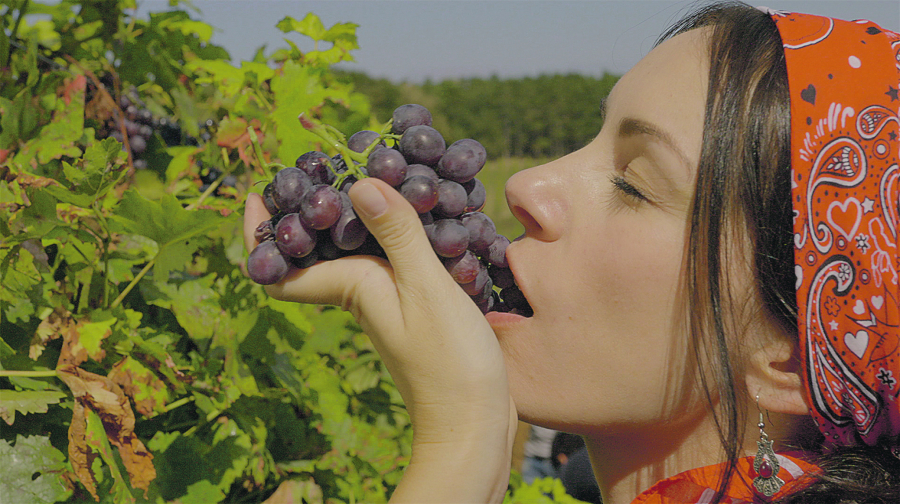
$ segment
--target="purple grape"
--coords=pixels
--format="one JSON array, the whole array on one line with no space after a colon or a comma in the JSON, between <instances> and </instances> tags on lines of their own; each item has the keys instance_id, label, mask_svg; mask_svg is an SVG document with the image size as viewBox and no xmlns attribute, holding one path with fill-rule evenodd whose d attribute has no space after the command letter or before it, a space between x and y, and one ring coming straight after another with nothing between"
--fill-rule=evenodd
<instances>
[{"instance_id":1,"label":"purple grape","mask_svg":"<svg viewBox=\"0 0 900 504\"><path fill-rule=\"evenodd\" d=\"M434 180L437 182L439 179L439 177L435 171L430 167L426 165L420 164L411 164L408 166L406 178L418 175L425 176Z\"/></svg>"},{"instance_id":2,"label":"purple grape","mask_svg":"<svg viewBox=\"0 0 900 504\"><path fill-rule=\"evenodd\" d=\"M476 305L484 315L491 311L500 311L496 309L497 302L497 298L493 295L483 301L476 301Z\"/></svg>"},{"instance_id":3,"label":"purple grape","mask_svg":"<svg viewBox=\"0 0 900 504\"><path fill-rule=\"evenodd\" d=\"M315 151L310 151L299 156L295 163L295 167L301 170L308 175L313 184L329 184L333 182L335 178L335 169L333 159L321 152Z\"/></svg>"},{"instance_id":4,"label":"purple grape","mask_svg":"<svg viewBox=\"0 0 900 504\"><path fill-rule=\"evenodd\" d=\"M486 158L486 152L482 144L472 139L463 139L455 142L448 147L438 163L436 170L440 177L462 183L471 180L483 168Z\"/></svg>"},{"instance_id":5,"label":"purple grape","mask_svg":"<svg viewBox=\"0 0 900 504\"><path fill-rule=\"evenodd\" d=\"M347 145L350 150L361 153L364 151L374 142L380 137L379 133L369 130L362 130L350 136L347 142ZM385 143L382 141L372 149L373 151L381 148L386 147Z\"/></svg>"},{"instance_id":6,"label":"purple grape","mask_svg":"<svg viewBox=\"0 0 900 504\"><path fill-rule=\"evenodd\" d=\"M278 213L278 209L273 197L274 184L270 183L265 186L262 194L264 203L266 209L269 213L271 215Z\"/></svg>"},{"instance_id":7,"label":"purple grape","mask_svg":"<svg viewBox=\"0 0 900 504\"><path fill-rule=\"evenodd\" d=\"M460 285L466 294L473 296L477 296L483 293L486 284L491 279L486 269L482 269L477 274L474 279L470 282Z\"/></svg>"},{"instance_id":8,"label":"purple grape","mask_svg":"<svg viewBox=\"0 0 900 504\"><path fill-rule=\"evenodd\" d=\"M492 264L488 267L488 271L495 285L502 289L510 287L515 285L515 280L510 268L501 267Z\"/></svg>"},{"instance_id":9,"label":"purple grape","mask_svg":"<svg viewBox=\"0 0 900 504\"><path fill-rule=\"evenodd\" d=\"M486 189L482 182L474 178L473 179L462 184L467 193L467 200L465 212L481 211L483 209L486 202Z\"/></svg>"},{"instance_id":10,"label":"purple grape","mask_svg":"<svg viewBox=\"0 0 900 504\"><path fill-rule=\"evenodd\" d=\"M431 240L433 234L434 224L434 219L433 214L429 212L421 213L420 212L419 217L421 222L426 233L426 236Z\"/></svg>"},{"instance_id":11,"label":"purple grape","mask_svg":"<svg viewBox=\"0 0 900 504\"><path fill-rule=\"evenodd\" d=\"M147 146L147 142L145 138L139 135L129 136L129 143L131 150L133 154L142 154L146 150Z\"/></svg>"},{"instance_id":12,"label":"purple grape","mask_svg":"<svg viewBox=\"0 0 900 504\"><path fill-rule=\"evenodd\" d=\"M141 125L139 123L132 121L126 118L123 122L127 133L129 137L139 135L141 130L140 127Z\"/></svg>"},{"instance_id":13,"label":"purple grape","mask_svg":"<svg viewBox=\"0 0 900 504\"><path fill-rule=\"evenodd\" d=\"M487 278L481 290L475 294L470 294L470 297L477 303L488 300L492 297L493 291L493 282L488 275Z\"/></svg>"},{"instance_id":14,"label":"purple grape","mask_svg":"<svg viewBox=\"0 0 900 504\"><path fill-rule=\"evenodd\" d=\"M394 187L399 186L405 180L408 165L402 154L398 150L384 148L376 150L369 155L366 167L369 175L382 180Z\"/></svg>"},{"instance_id":15,"label":"purple grape","mask_svg":"<svg viewBox=\"0 0 900 504\"><path fill-rule=\"evenodd\" d=\"M486 254L485 255L488 262L493 265L503 268L508 268L508 264L506 258L506 249L510 243L509 239L502 235L498 234L496 239L490 245Z\"/></svg>"},{"instance_id":16,"label":"purple grape","mask_svg":"<svg viewBox=\"0 0 900 504\"><path fill-rule=\"evenodd\" d=\"M273 188L272 196L277 207L281 212L288 213L296 213L300 207L300 202L303 196L313 185L311 179L305 172L298 168L294 167L287 167L277 172L272 182Z\"/></svg>"},{"instance_id":17,"label":"purple grape","mask_svg":"<svg viewBox=\"0 0 900 504\"><path fill-rule=\"evenodd\" d=\"M500 295L503 300L511 309L515 309L521 314L528 316L533 315L533 311L525 297L517 286L513 286L502 289Z\"/></svg>"},{"instance_id":18,"label":"purple grape","mask_svg":"<svg viewBox=\"0 0 900 504\"><path fill-rule=\"evenodd\" d=\"M314 265L319 259L319 255L315 249L312 252L304 256L299 258L295 257L287 258L291 265L299 269L305 269L310 267Z\"/></svg>"},{"instance_id":19,"label":"purple grape","mask_svg":"<svg viewBox=\"0 0 900 504\"><path fill-rule=\"evenodd\" d=\"M343 208L339 219L330 229L331 240L339 249L348 251L360 248L364 243L369 235L368 230L359 218L350 204L348 198L347 203Z\"/></svg>"},{"instance_id":20,"label":"purple grape","mask_svg":"<svg viewBox=\"0 0 900 504\"><path fill-rule=\"evenodd\" d=\"M460 219L469 232L470 240L469 245L469 249L480 255L484 255L487 251L489 247L497 237L496 226L486 214L479 212L470 212L462 215Z\"/></svg>"},{"instance_id":21,"label":"purple grape","mask_svg":"<svg viewBox=\"0 0 900 504\"><path fill-rule=\"evenodd\" d=\"M288 262L282 254L274 241L265 241L257 245L249 255L247 262L247 270L250 277L254 282L263 285L270 285L278 282L286 275L289 270Z\"/></svg>"},{"instance_id":22,"label":"purple grape","mask_svg":"<svg viewBox=\"0 0 900 504\"><path fill-rule=\"evenodd\" d=\"M486 269L479 259L472 252L467 250L462 254L456 257L446 258L442 261L447 270L458 284L467 284L474 281L479 274Z\"/></svg>"},{"instance_id":23,"label":"purple grape","mask_svg":"<svg viewBox=\"0 0 900 504\"><path fill-rule=\"evenodd\" d=\"M338 247L331 238L331 229L327 230L319 231L315 252L320 259L325 261L334 260L344 256L344 251Z\"/></svg>"},{"instance_id":24,"label":"purple grape","mask_svg":"<svg viewBox=\"0 0 900 504\"><path fill-rule=\"evenodd\" d=\"M341 215L342 206L341 193L332 186L323 184L315 186L308 191L301 200L300 211L300 215L304 225L310 228L318 230L326 229L330 227L338 220Z\"/></svg>"},{"instance_id":25,"label":"purple grape","mask_svg":"<svg viewBox=\"0 0 900 504\"><path fill-rule=\"evenodd\" d=\"M283 255L290 257L303 257L309 254L315 248L316 242L316 234L312 231L304 226L298 213L291 213L284 216L278 223L275 228L275 242Z\"/></svg>"},{"instance_id":26,"label":"purple grape","mask_svg":"<svg viewBox=\"0 0 900 504\"><path fill-rule=\"evenodd\" d=\"M406 104L395 109L392 115L392 133L401 135L409 128L413 126L422 125L432 126L432 117L429 111L423 106L416 104Z\"/></svg>"},{"instance_id":27,"label":"purple grape","mask_svg":"<svg viewBox=\"0 0 900 504\"><path fill-rule=\"evenodd\" d=\"M438 202L433 210L436 215L447 218L456 217L462 213L466 206L467 196L463 187L458 183L447 180L440 180L438 187Z\"/></svg>"},{"instance_id":28,"label":"purple grape","mask_svg":"<svg viewBox=\"0 0 900 504\"><path fill-rule=\"evenodd\" d=\"M412 177L408 177L400 186L399 191L404 198L409 201L418 213L430 212L434 208L438 201L438 183L432 179L422 175L417 175Z\"/></svg>"},{"instance_id":29,"label":"purple grape","mask_svg":"<svg viewBox=\"0 0 900 504\"><path fill-rule=\"evenodd\" d=\"M271 220L266 220L259 224L254 233L255 239L260 243L264 241L274 240L274 227L272 224Z\"/></svg>"},{"instance_id":30,"label":"purple grape","mask_svg":"<svg viewBox=\"0 0 900 504\"><path fill-rule=\"evenodd\" d=\"M409 164L416 164L435 165L440 161L446 149L446 145L443 137L438 131L430 126L422 125L409 127L401 137L399 143L399 148Z\"/></svg>"},{"instance_id":31,"label":"purple grape","mask_svg":"<svg viewBox=\"0 0 900 504\"><path fill-rule=\"evenodd\" d=\"M457 220L453 219L443 219L435 221L431 235L429 236L432 246L436 253L440 256L449 258L458 256L466 252L468 245L468 232L463 224Z\"/></svg>"}]
</instances>

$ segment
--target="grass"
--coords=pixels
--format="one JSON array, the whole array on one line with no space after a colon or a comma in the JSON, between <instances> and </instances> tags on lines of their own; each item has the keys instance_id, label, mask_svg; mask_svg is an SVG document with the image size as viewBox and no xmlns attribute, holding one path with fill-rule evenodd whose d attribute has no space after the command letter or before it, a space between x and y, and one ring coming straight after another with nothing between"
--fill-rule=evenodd
<instances>
[{"instance_id":1,"label":"grass","mask_svg":"<svg viewBox=\"0 0 900 504\"><path fill-rule=\"evenodd\" d=\"M550 161L546 159L518 158L501 158L494 160L488 161L477 177L486 186L487 200L483 212L489 216L496 225L499 233L511 239L518 237L524 232L524 227L512 215L507 205L504 190L506 181L514 174L519 171Z\"/></svg>"}]
</instances>

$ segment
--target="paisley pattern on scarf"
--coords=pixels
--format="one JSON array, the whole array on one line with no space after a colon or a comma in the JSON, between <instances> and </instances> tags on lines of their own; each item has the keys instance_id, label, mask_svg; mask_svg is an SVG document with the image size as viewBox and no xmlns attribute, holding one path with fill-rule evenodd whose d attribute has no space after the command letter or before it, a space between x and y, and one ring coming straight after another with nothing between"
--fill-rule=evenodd
<instances>
[{"instance_id":1,"label":"paisley pattern on scarf","mask_svg":"<svg viewBox=\"0 0 900 504\"><path fill-rule=\"evenodd\" d=\"M898 242L900 182L900 36L868 21L850 22L813 15L773 12L784 45L791 101L792 183L796 282L800 337L808 403L829 445L882 445L897 450L900 427L900 301Z\"/></svg>"}]
</instances>

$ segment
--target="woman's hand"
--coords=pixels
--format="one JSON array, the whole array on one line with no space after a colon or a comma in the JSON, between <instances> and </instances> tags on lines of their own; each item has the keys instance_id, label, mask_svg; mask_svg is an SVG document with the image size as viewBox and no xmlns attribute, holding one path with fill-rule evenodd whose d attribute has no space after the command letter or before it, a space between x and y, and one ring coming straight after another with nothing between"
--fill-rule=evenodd
<instances>
[{"instance_id":1,"label":"woman's hand","mask_svg":"<svg viewBox=\"0 0 900 504\"><path fill-rule=\"evenodd\" d=\"M502 500L507 484L512 444L516 426L516 410L509 395L506 371L498 342L479 309L449 275L433 251L416 212L397 191L378 179L370 178L354 183L349 195L358 214L385 251L390 262L372 256L354 256L319 263L305 270L292 270L282 282L265 287L268 294L279 299L307 303L336 305L350 311L368 334L392 376L406 404L415 431L410 465L391 500L418 501L481 502ZM270 217L258 194L248 196L244 221L244 239L249 251L257 245L253 233L259 223Z\"/></svg>"}]
</instances>

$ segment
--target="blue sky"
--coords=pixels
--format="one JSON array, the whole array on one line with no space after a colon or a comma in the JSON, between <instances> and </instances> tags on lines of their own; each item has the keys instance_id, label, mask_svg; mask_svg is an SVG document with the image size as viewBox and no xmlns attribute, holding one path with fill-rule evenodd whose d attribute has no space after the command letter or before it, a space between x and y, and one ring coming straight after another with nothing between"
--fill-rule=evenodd
<instances>
[{"instance_id":1,"label":"blue sky","mask_svg":"<svg viewBox=\"0 0 900 504\"><path fill-rule=\"evenodd\" d=\"M212 41L228 50L235 62L251 58L257 48L266 43L269 50L287 46L275 24L287 15L301 20L308 11L317 14L327 26L337 22L357 23L360 49L353 53L357 61L345 67L395 81L421 82L429 78L433 80L469 77L516 77L571 72L600 76L605 71L622 74L650 50L655 39L668 25L699 2L692 0L426 0L192 0L200 12L194 16L217 28ZM806 12L848 19L869 18L888 29L900 30L900 0L758 0L759 4L778 9ZM167 0L138 0L139 14L167 9ZM291 39L304 49L304 38L294 33Z\"/></svg>"}]
</instances>

